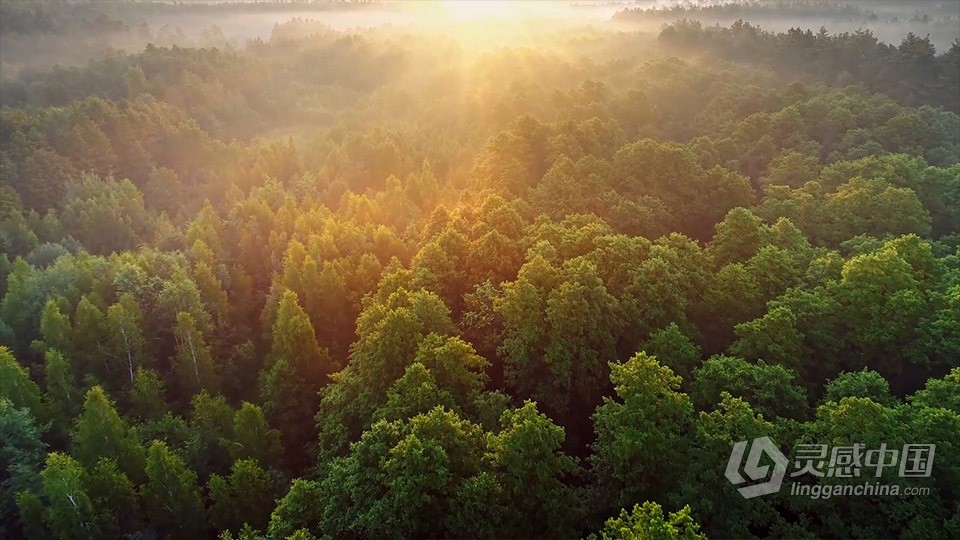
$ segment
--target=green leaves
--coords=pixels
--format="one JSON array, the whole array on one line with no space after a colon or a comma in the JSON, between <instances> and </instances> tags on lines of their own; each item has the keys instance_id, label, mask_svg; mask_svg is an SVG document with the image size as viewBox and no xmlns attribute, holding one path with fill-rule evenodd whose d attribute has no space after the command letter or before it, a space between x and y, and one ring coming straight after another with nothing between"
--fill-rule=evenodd
<instances>
[{"instance_id":1,"label":"green leaves","mask_svg":"<svg viewBox=\"0 0 960 540\"><path fill-rule=\"evenodd\" d=\"M492 529L484 517L498 516L497 534L522 537L568 535L576 518L576 498L565 480L578 469L575 461L560 450L565 433L529 403L522 408L504 413L500 431L486 434L480 426L440 407L414 417L392 422L378 421L350 449L349 455L333 460L320 484L309 489L321 489L324 503L323 517L318 530L335 535L352 534L383 537L477 535ZM288 503L281 501L270 530L291 531L301 526L297 520L281 528ZM288 498L293 505L308 485L295 483Z\"/></svg>"},{"instance_id":2,"label":"green leaves","mask_svg":"<svg viewBox=\"0 0 960 540\"><path fill-rule=\"evenodd\" d=\"M44 522L54 537L62 540L98 537L102 534L98 526L94 505L83 484L83 469L74 459L67 455L55 452L48 455L46 466L41 474L42 482L41 494L48 503L43 514Z\"/></svg>"},{"instance_id":3,"label":"green leaves","mask_svg":"<svg viewBox=\"0 0 960 540\"><path fill-rule=\"evenodd\" d=\"M630 513L625 509L621 510L619 516L608 519L599 535L594 534L588 537L591 540L706 540L707 537L699 532L700 527L691 516L691 511L689 507L685 507L679 511L665 516L661 507L655 502L645 502L634 506Z\"/></svg>"},{"instance_id":4,"label":"green leaves","mask_svg":"<svg viewBox=\"0 0 960 540\"><path fill-rule=\"evenodd\" d=\"M0 438L4 443L0 448L0 519L0 532L11 537L16 533L15 523L17 518L16 496L18 492L36 487L39 482L38 474L43 464L46 448L40 437L42 433L28 409L15 407L7 397L0 397Z\"/></svg>"},{"instance_id":5,"label":"green leaves","mask_svg":"<svg viewBox=\"0 0 960 540\"><path fill-rule=\"evenodd\" d=\"M798 386L796 373L781 364L769 364L761 360L752 364L740 358L720 355L709 358L693 375L692 396L699 409L707 409L719 403L724 392L742 398L766 417L771 419L779 417L801 419L805 418L807 405L806 392L802 387Z\"/></svg>"},{"instance_id":6,"label":"green leaves","mask_svg":"<svg viewBox=\"0 0 960 540\"><path fill-rule=\"evenodd\" d=\"M273 506L276 493L275 481L260 465L256 460L241 459L234 462L229 476L224 477L213 475L207 485L211 505L209 511L210 523L220 531L239 531L246 525L259 529L264 529L268 523Z\"/></svg>"},{"instance_id":7,"label":"green leaves","mask_svg":"<svg viewBox=\"0 0 960 540\"><path fill-rule=\"evenodd\" d=\"M72 454L80 463L89 468L94 467L101 457L115 460L121 470L130 478L138 480L142 478L145 457L143 448L133 432L120 417L102 388L97 386L90 389L86 394L82 412L78 418L72 434L73 447Z\"/></svg>"},{"instance_id":8,"label":"green leaves","mask_svg":"<svg viewBox=\"0 0 960 540\"><path fill-rule=\"evenodd\" d=\"M308 316L299 305L296 294L286 289L282 296L275 322L272 329L272 354L275 359L283 358L288 360L299 375L312 386L321 384L325 375L332 370L331 361L326 350L321 348L317 342L313 327Z\"/></svg>"},{"instance_id":9,"label":"green leaves","mask_svg":"<svg viewBox=\"0 0 960 540\"><path fill-rule=\"evenodd\" d=\"M147 516L151 524L164 534L179 537L196 537L205 534L207 527L204 507L200 495L195 472L187 469L181 458L171 452L165 443L154 440L149 449L146 464L146 482L141 488L141 495Z\"/></svg>"},{"instance_id":10,"label":"green leaves","mask_svg":"<svg viewBox=\"0 0 960 540\"><path fill-rule=\"evenodd\" d=\"M688 448L693 419L693 407L689 397L679 392L680 380L670 369L659 364L655 358L640 352L624 363L611 363L610 377L619 400L607 398L593 415L595 438L591 459L599 493L605 508L619 508L652 497L660 499L671 491L674 479L689 466ZM660 458L666 455L672 456L669 461Z\"/></svg>"},{"instance_id":11,"label":"green leaves","mask_svg":"<svg viewBox=\"0 0 960 540\"><path fill-rule=\"evenodd\" d=\"M176 355L173 360L174 369L178 376L181 392L186 396L191 396L203 390L214 393L218 393L220 389L220 377L214 362L211 350L196 324L192 315L187 312L178 312L177 321L174 331L177 349Z\"/></svg>"},{"instance_id":12,"label":"green leaves","mask_svg":"<svg viewBox=\"0 0 960 540\"><path fill-rule=\"evenodd\" d=\"M14 408L25 408L36 418L46 418L41 403L41 396L39 387L29 378L29 374L16 360L9 348L0 346L0 399L7 399Z\"/></svg>"},{"instance_id":13,"label":"green leaves","mask_svg":"<svg viewBox=\"0 0 960 540\"><path fill-rule=\"evenodd\" d=\"M241 407L236 413L233 420L233 435L229 445L230 454L232 459L237 460L247 459L255 461L267 467L277 468L281 461L283 452L280 442L280 432L270 428L260 407L244 402Z\"/></svg>"},{"instance_id":14,"label":"green leaves","mask_svg":"<svg viewBox=\"0 0 960 540\"><path fill-rule=\"evenodd\" d=\"M495 308L504 320L504 337L498 353L504 360L507 381L514 392L521 396L535 400L551 413L561 418L568 418L573 408L580 404L591 405L599 401L599 390L604 384L607 361L615 356L615 333L620 323L617 317L617 300L609 294L593 263L583 258L569 260L561 270L538 257L523 266L516 282L504 284L503 296L496 301Z\"/></svg>"}]
</instances>

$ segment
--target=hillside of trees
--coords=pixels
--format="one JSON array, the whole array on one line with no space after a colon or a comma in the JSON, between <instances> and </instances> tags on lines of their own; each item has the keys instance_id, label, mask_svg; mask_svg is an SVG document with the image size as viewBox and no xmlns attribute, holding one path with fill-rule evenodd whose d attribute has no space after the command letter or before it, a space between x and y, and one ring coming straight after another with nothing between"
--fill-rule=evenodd
<instances>
[{"instance_id":1,"label":"hillside of trees","mask_svg":"<svg viewBox=\"0 0 960 540\"><path fill-rule=\"evenodd\" d=\"M402 26L341 30L299 15L243 42L157 42L99 54L91 61L0 72L0 538L37 539L595 538L600 539L847 538L960 539L960 40L944 51L912 32L886 44L869 30L834 32L814 1L804 11L824 23L780 32L745 21L719 27L684 16L653 33L606 26L533 25L507 45L481 46L465 38L475 27L441 33ZM908 480L928 493L917 497L743 498L723 475L733 443L764 435L788 449L803 444L937 444L932 475ZM94 24L136 29L134 16L168 8L133 3L98 11L95 3L2 2L0 34L5 67L45 35L95 34ZM202 5L178 9L256 12L257 6ZM870 480L900 481L895 467ZM373 8L322 4L322 10Z\"/></svg>"}]
</instances>

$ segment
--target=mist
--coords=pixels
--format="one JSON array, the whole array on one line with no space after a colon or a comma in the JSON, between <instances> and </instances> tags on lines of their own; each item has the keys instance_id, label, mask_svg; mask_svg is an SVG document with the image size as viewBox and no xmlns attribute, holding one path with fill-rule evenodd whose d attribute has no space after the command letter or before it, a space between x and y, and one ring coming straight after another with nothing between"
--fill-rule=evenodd
<instances>
[{"instance_id":1,"label":"mist","mask_svg":"<svg viewBox=\"0 0 960 540\"><path fill-rule=\"evenodd\" d=\"M242 47L251 40L268 40L278 26L293 20L307 20L336 31L353 31L374 28L398 33L428 30L454 38L462 37L464 22L456 17L442 17L444 6L441 2L175 2L76 2L56 3L39 0L9 0L0 5L0 47L3 51L0 76L10 77L25 69L45 69L54 66L79 66L113 51L137 52L150 42L159 46L209 47ZM524 39L533 34L586 26L619 31L657 33L662 26L681 19L696 20L705 25L728 26L741 18L766 31L778 32L796 28L818 31L822 26L833 34L869 28L880 41L896 44L908 33L928 37L938 51L943 51L960 36L960 3L934 0L917 0L910 2L784 2L780 1L718 2L634 1L582 2L549 0L533 2L514 2L509 26L524 25ZM518 40L516 31L499 40L489 39L490 27L484 27L485 46L498 46Z\"/></svg>"}]
</instances>

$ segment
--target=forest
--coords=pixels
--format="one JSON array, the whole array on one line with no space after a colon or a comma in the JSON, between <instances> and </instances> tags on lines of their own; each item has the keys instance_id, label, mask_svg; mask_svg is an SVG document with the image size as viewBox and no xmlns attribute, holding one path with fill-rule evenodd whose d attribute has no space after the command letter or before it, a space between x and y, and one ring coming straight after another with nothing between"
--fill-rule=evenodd
<instances>
[{"instance_id":1,"label":"forest","mask_svg":"<svg viewBox=\"0 0 960 540\"><path fill-rule=\"evenodd\" d=\"M957 539L960 526L960 2L922 0L891 12L890 3L807 0L727 2L378 2L325 0L233 2L2 0L0 18L0 539L293 540L409 538L599 539ZM728 474L738 443L767 437L791 459L780 493L744 497ZM840 475L836 451L816 465L831 473L793 474L798 448L854 448L853 473ZM841 488L853 482L897 485L900 495L802 497L795 488ZM883 452L935 444L927 474L908 477Z\"/></svg>"}]
</instances>

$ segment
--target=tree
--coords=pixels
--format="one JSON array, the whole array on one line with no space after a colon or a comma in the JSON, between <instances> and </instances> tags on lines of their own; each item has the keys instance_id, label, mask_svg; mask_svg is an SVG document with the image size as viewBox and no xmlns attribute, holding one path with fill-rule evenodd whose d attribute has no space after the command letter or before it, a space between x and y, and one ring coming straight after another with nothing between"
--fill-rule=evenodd
<instances>
[{"instance_id":1,"label":"tree","mask_svg":"<svg viewBox=\"0 0 960 540\"><path fill-rule=\"evenodd\" d=\"M41 314L40 323L40 329L43 340L46 347L63 351L73 351L73 346L71 342L72 328L69 317L62 312L60 303L51 298L46 304Z\"/></svg>"},{"instance_id":2,"label":"tree","mask_svg":"<svg viewBox=\"0 0 960 540\"><path fill-rule=\"evenodd\" d=\"M620 511L619 517L607 519L603 530L598 534L591 534L588 538L592 540L706 540L707 537L699 532L700 528L691 516L691 511L688 506L683 508L679 511L665 516L661 507L657 503L651 502L635 505L630 513L624 509Z\"/></svg>"},{"instance_id":3,"label":"tree","mask_svg":"<svg viewBox=\"0 0 960 540\"><path fill-rule=\"evenodd\" d=\"M938 451L946 447L943 460L933 462L930 478L912 478L911 485L931 487L931 497L920 504L906 504L892 497L860 497L838 498L830 505L817 509L795 502L793 510L803 511L812 518L807 526L814 534L823 535L827 529L837 530L846 537L857 532L866 535L875 536L892 527L901 527L912 534L937 535L931 528L947 523L951 512L949 505L956 493L950 483L956 479L957 462L952 451L960 444L960 416L945 409L936 409L905 407L901 405L885 406L863 397L844 397L839 402L829 401L818 407L815 421L808 426L796 444L820 442L831 446L861 444L866 448L896 448L915 440L937 440ZM897 468L882 469L878 482L895 481L900 477ZM825 477L820 482L828 484L843 483L846 479ZM859 515L857 522L842 522L839 516Z\"/></svg>"},{"instance_id":4,"label":"tree","mask_svg":"<svg viewBox=\"0 0 960 540\"><path fill-rule=\"evenodd\" d=\"M40 389L29 377L28 373L18 362L9 348L0 345L0 399L8 399L15 409L26 408L34 418L46 418L42 406Z\"/></svg>"},{"instance_id":5,"label":"tree","mask_svg":"<svg viewBox=\"0 0 960 540\"><path fill-rule=\"evenodd\" d=\"M100 538L104 531L100 530L95 507L84 486L83 480L84 472L80 464L69 456L58 452L48 454L45 468L41 473L42 482L41 497L46 502L43 517L44 522L54 537L63 540L91 538Z\"/></svg>"},{"instance_id":6,"label":"tree","mask_svg":"<svg viewBox=\"0 0 960 540\"><path fill-rule=\"evenodd\" d=\"M87 391L82 411L75 424L72 435L73 446L72 454L83 466L93 469L101 458L114 459L121 471L129 478L137 480L143 477L144 457L144 450L133 431L128 428L101 387L96 386Z\"/></svg>"},{"instance_id":7,"label":"tree","mask_svg":"<svg viewBox=\"0 0 960 540\"><path fill-rule=\"evenodd\" d=\"M134 417L142 421L149 421L156 420L163 416L169 409L166 397L164 384L156 371L139 367L135 375L133 384L130 389L128 396L130 411Z\"/></svg>"},{"instance_id":8,"label":"tree","mask_svg":"<svg viewBox=\"0 0 960 540\"><path fill-rule=\"evenodd\" d=\"M130 293L121 296L118 302L109 307L106 314L106 333L108 337L109 349L113 360L123 366L123 372L127 380L123 386L133 385L136 370L140 366L149 367L147 347L147 343L143 333L143 315L136 300Z\"/></svg>"},{"instance_id":9,"label":"tree","mask_svg":"<svg viewBox=\"0 0 960 540\"><path fill-rule=\"evenodd\" d=\"M80 181L72 183L67 191L61 219L66 230L70 230L76 239L91 252L102 254L132 249L143 239L148 237L151 225L141 192L128 179L118 180L109 179L104 180L94 175L87 174Z\"/></svg>"},{"instance_id":10,"label":"tree","mask_svg":"<svg viewBox=\"0 0 960 540\"><path fill-rule=\"evenodd\" d=\"M265 528L268 524L273 507L276 494L275 483L268 473L253 459L239 459L232 464L230 476L212 475L207 487L210 501L209 517L211 525L221 531L238 531L246 525L259 529Z\"/></svg>"},{"instance_id":11,"label":"tree","mask_svg":"<svg viewBox=\"0 0 960 540\"><path fill-rule=\"evenodd\" d=\"M318 385L322 383L326 374L333 370L328 353L318 345L314 330L309 318L298 303L296 293L286 289L281 298L276 318L272 328L272 355L275 359L286 358L299 375L311 385Z\"/></svg>"},{"instance_id":12,"label":"tree","mask_svg":"<svg viewBox=\"0 0 960 540\"><path fill-rule=\"evenodd\" d=\"M606 361L616 357L615 333L621 322L616 318L617 301L607 290L594 264L582 258L571 260L560 270L539 257L523 266L516 282L504 284L504 293L495 306L504 319L504 339L497 353L504 359L506 379L510 388L519 396L536 400L547 412L565 420L571 420L571 411L589 409L597 403L606 378Z\"/></svg>"},{"instance_id":13,"label":"tree","mask_svg":"<svg viewBox=\"0 0 960 540\"><path fill-rule=\"evenodd\" d=\"M804 361L803 336L796 328L797 319L792 310L784 305L769 310L760 318L738 324L733 328L738 339L729 348L730 354L753 361L764 360L772 364L783 366L806 375Z\"/></svg>"},{"instance_id":14,"label":"tree","mask_svg":"<svg viewBox=\"0 0 960 540\"><path fill-rule=\"evenodd\" d=\"M307 384L284 358L275 361L270 368L262 373L259 385L259 395L263 412L269 424L275 426L280 432L283 447L287 449L285 464L295 470L306 465L310 461L305 450L308 444L316 438L316 427L314 419L319 398L316 392L312 392Z\"/></svg>"},{"instance_id":15,"label":"tree","mask_svg":"<svg viewBox=\"0 0 960 540\"><path fill-rule=\"evenodd\" d=\"M716 233L707 248L707 253L717 267L728 264L746 261L755 255L762 245L764 227L760 219L750 211L744 208L733 208L716 227Z\"/></svg>"},{"instance_id":16,"label":"tree","mask_svg":"<svg viewBox=\"0 0 960 540\"><path fill-rule=\"evenodd\" d=\"M909 397L911 403L928 407L940 407L948 409L958 414L960 414L960 379L960 368L954 368L951 372L941 379L931 379L927 381L925 387Z\"/></svg>"},{"instance_id":17,"label":"tree","mask_svg":"<svg viewBox=\"0 0 960 540\"><path fill-rule=\"evenodd\" d=\"M734 329L737 324L754 319L762 314L765 300L762 296L756 276L742 263L733 263L722 267L716 274L710 276L703 298L703 307L708 315L702 325L709 344L704 347L708 350L722 350L730 345L734 337Z\"/></svg>"},{"instance_id":18,"label":"tree","mask_svg":"<svg viewBox=\"0 0 960 540\"><path fill-rule=\"evenodd\" d=\"M114 538L137 533L142 529L143 519L140 502L133 484L119 469L113 459L101 458L93 469L85 477L85 486L96 511L99 527L105 537Z\"/></svg>"},{"instance_id":19,"label":"tree","mask_svg":"<svg viewBox=\"0 0 960 540\"><path fill-rule=\"evenodd\" d=\"M501 431L488 440L487 458L490 462L489 469L497 486L496 499L502 518L498 523L496 534L511 537L535 537L540 536L563 537L571 534L580 518L577 496L568 483L580 471L576 461L562 451L565 435L564 429L556 425L545 415L537 411L536 405L528 400L522 408L506 411L501 418Z\"/></svg>"},{"instance_id":20,"label":"tree","mask_svg":"<svg viewBox=\"0 0 960 540\"><path fill-rule=\"evenodd\" d=\"M320 482L301 478L297 478L292 483L288 492L279 500L270 517L268 532L269 538L287 538L293 535L299 530L304 529L316 536L321 536L321 527L325 518L326 504L317 504L318 501L326 501L326 494Z\"/></svg>"},{"instance_id":21,"label":"tree","mask_svg":"<svg viewBox=\"0 0 960 540\"><path fill-rule=\"evenodd\" d=\"M672 323L666 327L651 334L649 339L641 346L641 350L647 354L654 357L680 377L685 384L691 382L691 375L701 362L700 348L684 334L676 323Z\"/></svg>"},{"instance_id":22,"label":"tree","mask_svg":"<svg viewBox=\"0 0 960 540\"><path fill-rule=\"evenodd\" d=\"M888 405L893 403L895 399L891 396L888 382L877 372L866 369L858 372L845 372L827 383L825 389L825 400L838 402L847 397L857 397L868 398L877 403Z\"/></svg>"},{"instance_id":23,"label":"tree","mask_svg":"<svg viewBox=\"0 0 960 540\"><path fill-rule=\"evenodd\" d=\"M141 488L140 492L149 522L163 534L175 537L200 537L204 535L207 527L204 508L197 483L196 474L187 468L180 457L170 451L164 442L154 441L149 448L146 466L147 481Z\"/></svg>"},{"instance_id":24,"label":"tree","mask_svg":"<svg viewBox=\"0 0 960 540\"><path fill-rule=\"evenodd\" d=\"M189 439L190 451L188 464L203 477L213 472L226 473L232 461L231 456L230 441L233 436L235 413L222 395L212 395L205 390L192 397L189 418Z\"/></svg>"},{"instance_id":25,"label":"tree","mask_svg":"<svg viewBox=\"0 0 960 540\"><path fill-rule=\"evenodd\" d=\"M373 535L380 537L466 536L475 537L491 532L491 526L501 534L534 537L569 534L576 517L569 511L576 498L564 479L578 469L574 460L560 451L564 432L531 404L504 414L500 431L493 434L441 407L409 419L390 422L379 420L351 447L348 455L334 459L318 485L296 485L279 505L271 524L271 534L282 524L286 534L306 525L311 533ZM324 505L319 522L292 520L280 513L294 503L294 495L302 502L306 488L323 494ZM520 492L533 495L522 504L517 497Z\"/></svg>"},{"instance_id":26,"label":"tree","mask_svg":"<svg viewBox=\"0 0 960 540\"><path fill-rule=\"evenodd\" d=\"M283 452L280 442L280 432L270 428L260 407L245 401L235 415L233 423L233 436L228 448L232 459L237 460L248 459L253 460L267 467L277 467Z\"/></svg>"},{"instance_id":27,"label":"tree","mask_svg":"<svg viewBox=\"0 0 960 540\"><path fill-rule=\"evenodd\" d=\"M841 305L845 320L846 340L853 351L845 368L850 371L869 367L893 382L901 374L905 365L926 363L924 349L920 344L922 323L932 299L929 288L931 281L938 279L928 268L936 268L929 245L914 237L906 237L908 242L889 241L881 250L853 257L843 265L841 281L836 285L834 294Z\"/></svg>"},{"instance_id":28,"label":"tree","mask_svg":"<svg viewBox=\"0 0 960 540\"><path fill-rule=\"evenodd\" d=\"M884 181L878 179L868 180L861 178L854 178L841 186L835 193L827 195L824 202L824 211L828 217L830 225L825 225L824 236L836 243L863 233L879 238L889 235L894 236L908 234L928 235L931 229L931 218L912 189L895 187Z\"/></svg>"},{"instance_id":29,"label":"tree","mask_svg":"<svg viewBox=\"0 0 960 540\"><path fill-rule=\"evenodd\" d=\"M66 439L72 421L80 411L82 403L80 393L74 382L72 367L67 359L55 349L48 349L45 354L44 376L46 389L45 398L54 422L58 436Z\"/></svg>"},{"instance_id":30,"label":"tree","mask_svg":"<svg viewBox=\"0 0 960 540\"><path fill-rule=\"evenodd\" d=\"M316 261L308 255L302 269L302 294L304 310L309 316L313 327L317 333L319 343L323 343L323 347L330 351L331 362L337 363L344 359L353 336L353 326L357 312L351 304L350 299L351 294L346 280L350 275L349 271L339 264L335 264L331 261L324 261L319 268Z\"/></svg>"},{"instance_id":31,"label":"tree","mask_svg":"<svg viewBox=\"0 0 960 540\"><path fill-rule=\"evenodd\" d=\"M428 412L438 406L455 411L459 409L452 394L448 391L440 388L431 372L422 363L416 362L408 366L404 375L393 384L388 391L386 403L373 414L378 419L384 419L391 421L407 419Z\"/></svg>"},{"instance_id":32,"label":"tree","mask_svg":"<svg viewBox=\"0 0 960 540\"><path fill-rule=\"evenodd\" d=\"M16 517L17 510L15 496L19 492L37 488L39 484L39 473L44 460L45 446L40 437L41 431L37 426L35 420L27 409L14 407L13 403L5 397L0 397L0 440L4 441L0 448L0 533L6 537L17 537L19 530Z\"/></svg>"},{"instance_id":33,"label":"tree","mask_svg":"<svg viewBox=\"0 0 960 540\"><path fill-rule=\"evenodd\" d=\"M641 352L622 363L610 363L610 378L619 399L606 398L593 415L595 438L591 460L596 477L594 487L606 508L624 508L649 498L663 500L673 488L671 480L681 474L689 464L688 439L693 426L693 406L687 395L679 392L680 380L670 369L659 364L655 358ZM660 458L670 454L670 461Z\"/></svg>"},{"instance_id":34,"label":"tree","mask_svg":"<svg viewBox=\"0 0 960 540\"><path fill-rule=\"evenodd\" d=\"M103 348L106 344L109 336L104 314L90 296L83 294L77 304L74 315L74 322L72 336L73 349L71 351L78 373L88 373L104 381L106 373L104 367Z\"/></svg>"},{"instance_id":35,"label":"tree","mask_svg":"<svg viewBox=\"0 0 960 540\"><path fill-rule=\"evenodd\" d=\"M768 364L761 360L751 363L736 357L719 355L710 358L694 372L694 381L691 394L694 402L700 409L707 409L719 403L723 393L727 392L736 397L742 398L755 407L768 418L782 417L798 419L802 419L806 412L806 391L795 384L796 374L791 370L779 364Z\"/></svg>"},{"instance_id":36,"label":"tree","mask_svg":"<svg viewBox=\"0 0 960 540\"><path fill-rule=\"evenodd\" d=\"M821 165L817 156L802 153L795 150L786 150L770 162L767 170L761 182L765 184L776 184L787 185L793 188L798 188L808 181L816 179L819 175Z\"/></svg>"},{"instance_id":37,"label":"tree","mask_svg":"<svg viewBox=\"0 0 960 540\"><path fill-rule=\"evenodd\" d=\"M778 426L758 415L746 401L723 392L715 409L699 414L689 439L692 459L675 483L675 490L668 499L673 506L688 505L706 530L720 538L752 538L755 530L773 530L778 536L797 537L797 533L784 528L784 521L771 499L760 497L745 499L733 488L721 472L727 464L731 448L735 442L768 436L779 442L785 438Z\"/></svg>"},{"instance_id":38,"label":"tree","mask_svg":"<svg viewBox=\"0 0 960 540\"><path fill-rule=\"evenodd\" d=\"M421 346L427 342L431 334L436 334L440 341L454 332L449 310L435 294L422 290L411 292L399 284L394 291L384 283L370 299L357 321L358 339L352 347L351 360L344 369L336 374L332 383L321 390L320 404L316 417L318 432L318 448L322 463L346 453L350 443L358 439L363 431L372 425L377 408L384 403L388 388L404 374L407 366L416 360ZM436 355L434 363L424 358L421 362L437 376L460 381L466 366L468 372L474 370L479 359L466 343L461 341L451 346L450 353ZM448 362L448 368L433 370L434 365ZM462 360L462 365L458 367L456 363Z\"/></svg>"},{"instance_id":39,"label":"tree","mask_svg":"<svg viewBox=\"0 0 960 540\"><path fill-rule=\"evenodd\" d=\"M173 360L174 369L177 374L181 389L185 396L192 396L203 390L218 393L220 388L220 379L210 349L207 345L191 314L187 312L179 312L177 316L177 321L174 331L177 348L176 355Z\"/></svg>"}]
</instances>

